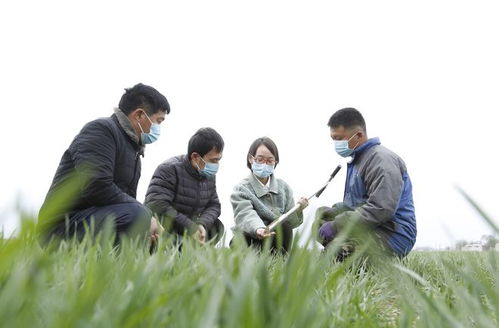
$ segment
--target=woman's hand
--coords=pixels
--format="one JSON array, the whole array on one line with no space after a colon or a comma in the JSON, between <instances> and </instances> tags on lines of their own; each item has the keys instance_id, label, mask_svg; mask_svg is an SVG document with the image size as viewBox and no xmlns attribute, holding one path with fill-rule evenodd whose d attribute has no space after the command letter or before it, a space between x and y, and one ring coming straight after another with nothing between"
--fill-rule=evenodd
<instances>
[{"instance_id":1,"label":"woman's hand","mask_svg":"<svg viewBox=\"0 0 499 328\"><path fill-rule=\"evenodd\" d=\"M298 204L300 204L300 209L302 210L306 208L309 204L308 199L304 197L301 197L299 201L298 200Z\"/></svg>"},{"instance_id":2,"label":"woman's hand","mask_svg":"<svg viewBox=\"0 0 499 328\"><path fill-rule=\"evenodd\" d=\"M275 232L272 232L270 231L266 228L259 228L257 229L256 230L256 235L258 239L264 239L270 236L275 235Z\"/></svg>"}]
</instances>

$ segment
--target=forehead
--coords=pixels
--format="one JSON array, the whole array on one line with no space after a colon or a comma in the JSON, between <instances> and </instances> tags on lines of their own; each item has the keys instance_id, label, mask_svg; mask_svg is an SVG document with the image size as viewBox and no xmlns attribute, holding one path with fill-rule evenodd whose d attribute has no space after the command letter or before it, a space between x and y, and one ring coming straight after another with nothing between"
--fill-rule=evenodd
<instances>
[{"instance_id":1,"label":"forehead","mask_svg":"<svg viewBox=\"0 0 499 328\"><path fill-rule=\"evenodd\" d=\"M272 157L274 156L270 150L264 145L262 143L257 149L255 155L257 156Z\"/></svg>"},{"instance_id":2,"label":"forehead","mask_svg":"<svg viewBox=\"0 0 499 328\"><path fill-rule=\"evenodd\" d=\"M332 127L330 128L330 132L331 138L335 139L339 139L343 138L347 135L349 130L345 129L345 127L343 126L339 126L337 127Z\"/></svg>"},{"instance_id":3,"label":"forehead","mask_svg":"<svg viewBox=\"0 0 499 328\"><path fill-rule=\"evenodd\" d=\"M207 153L203 157L207 159L221 159L223 155L223 151L219 152L214 148Z\"/></svg>"},{"instance_id":4,"label":"forehead","mask_svg":"<svg viewBox=\"0 0 499 328\"><path fill-rule=\"evenodd\" d=\"M165 119L166 115L166 113L162 111L159 111L155 113L156 114L151 115L151 119L157 119L161 120L161 121Z\"/></svg>"}]
</instances>

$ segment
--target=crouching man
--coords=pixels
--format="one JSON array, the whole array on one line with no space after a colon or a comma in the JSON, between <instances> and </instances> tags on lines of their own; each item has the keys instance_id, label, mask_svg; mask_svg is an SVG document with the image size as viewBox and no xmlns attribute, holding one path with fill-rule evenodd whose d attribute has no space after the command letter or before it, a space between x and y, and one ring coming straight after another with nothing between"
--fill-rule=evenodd
<instances>
[{"instance_id":1,"label":"crouching man","mask_svg":"<svg viewBox=\"0 0 499 328\"><path fill-rule=\"evenodd\" d=\"M191 137L189 141L187 154L174 157L167 160L158 166L150 182L146 196L145 203L160 219L168 233L172 235L176 242L180 243L184 236L189 236L202 245L209 241L215 244L219 241L224 231L224 226L218 218L221 212L221 208L216 189L216 175L223 152L224 142L221 136L212 128L201 128Z\"/></svg>"},{"instance_id":2,"label":"crouching man","mask_svg":"<svg viewBox=\"0 0 499 328\"><path fill-rule=\"evenodd\" d=\"M320 227L318 233L321 243L326 247L342 232L348 233L347 243L341 246L338 256L340 260L349 255L356 245L368 239L379 243L382 248L400 257L406 256L412 249L416 240L416 223L411 181L404 162L399 156L381 145L379 138L368 138L364 119L360 112L353 108L344 108L333 114L328 123L336 152L343 157L352 157L347 167L347 174L343 202L336 204L332 207L320 208L315 215Z\"/></svg>"},{"instance_id":3,"label":"crouching man","mask_svg":"<svg viewBox=\"0 0 499 328\"><path fill-rule=\"evenodd\" d=\"M156 241L161 230L150 210L136 200L137 187L141 173L141 158L144 154L145 146L157 140L160 135L160 125L171 110L167 98L152 87L139 83L131 88L127 88L113 114L109 117L96 119L86 124L76 136L63 154L44 203L39 214L38 230L43 240L71 238L75 237L81 240L91 227L90 233L97 234L106 226L112 227L119 241L124 236L132 237L150 234L151 241Z\"/></svg>"}]
</instances>

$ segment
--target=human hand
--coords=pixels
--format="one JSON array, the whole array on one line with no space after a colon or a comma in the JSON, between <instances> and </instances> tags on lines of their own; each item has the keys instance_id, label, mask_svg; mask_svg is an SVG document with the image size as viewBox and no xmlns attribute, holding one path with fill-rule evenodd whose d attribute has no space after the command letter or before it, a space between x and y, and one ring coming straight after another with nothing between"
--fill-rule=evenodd
<instances>
[{"instance_id":1,"label":"human hand","mask_svg":"<svg viewBox=\"0 0 499 328\"><path fill-rule=\"evenodd\" d=\"M334 209L331 207L325 206L321 206L323 207L319 207L316 211L315 216L316 221L321 222L330 221L334 219L335 213Z\"/></svg>"},{"instance_id":2,"label":"human hand","mask_svg":"<svg viewBox=\"0 0 499 328\"><path fill-rule=\"evenodd\" d=\"M336 237L337 233L335 222L324 222L319 229L319 233L318 235L321 242L323 246L325 246Z\"/></svg>"},{"instance_id":3,"label":"human hand","mask_svg":"<svg viewBox=\"0 0 499 328\"><path fill-rule=\"evenodd\" d=\"M309 204L308 199L305 197L301 197L299 201L296 203L300 204L300 210L302 210L306 208Z\"/></svg>"},{"instance_id":4,"label":"human hand","mask_svg":"<svg viewBox=\"0 0 499 328\"><path fill-rule=\"evenodd\" d=\"M263 239L276 234L275 233L270 231L266 228L259 228L255 230L257 231L255 232L258 239Z\"/></svg>"},{"instance_id":5,"label":"human hand","mask_svg":"<svg viewBox=\"0 0 499 328\"><path fill-rule=\"evenodd\" d=\"M159 222L155 217L153 217L151 218L150 227L150 235L151 245L152 245L156 244L159 240L159 237L164 231L165 230Z\"/></svg>"},{"instance_id":6,"label":"human hand","mask_svg":"<svg viewBox=\"0 0 499 328\"><path fill-rule=\"evenodd\" d=\"M316 221L323 222L336 220L334 219L340 214L346 211L350 211L351 209L343 203L341 202L335 204L331 207L325 206L323 206L317 209L316 214Z\"/></svg>"},{"instance_id":7,"label":"human hand","mask_svg":"<svg viewBox=\"0 0 499 328\"><path fill-rule=\"evenodd\" d=\"M335 218L335 224L339 232L345 229L349 226L352 226L353 229L362 229L367 221L362 218L362 216L359 211L354 210L350 211L346 211L342 213L337 215Z\"/></svg>"},{"instance_id":8,"label":"human hand","mask_svg":"<svg viewBox=\"0 0 499 328\"><path fill-rule=\"evenodd\" d=\"M193 235L194 239L201 245L204 245L206 241L206 230L203 225L199 224L197 229L195 233Z\"/></svg>"}]
</instances>

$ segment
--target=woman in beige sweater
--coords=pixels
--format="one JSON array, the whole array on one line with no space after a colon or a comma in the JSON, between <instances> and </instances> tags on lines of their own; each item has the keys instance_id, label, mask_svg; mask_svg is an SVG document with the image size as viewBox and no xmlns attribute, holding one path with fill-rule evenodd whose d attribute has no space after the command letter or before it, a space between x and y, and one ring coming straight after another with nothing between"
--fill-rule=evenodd
<instances>
[{"instance_id":1,"label":"woman in beige sweater","mask_svg":"<svg viewBox=\"0 0 499 328\"><path fill-rule=\"evenodd\" d=\"M302 198L297 202L301 205L299 209L276 228L276 232L271 232L265 227L289 210L295 205L291 188L286 182L275 177L274 170L279 161L278 149L274 142L268 137L263 137L255 140L250 147L247 158L247 166L252 172L234 188L231 198L236 224L234 232L243 234L244 238L248 244L261 248L264 242L268 240L273 251L278 250L286 252L290 249L293 237L293 230L303 222L303 209L308 206L307 198Z\"/></svg>"}]
</instances>

